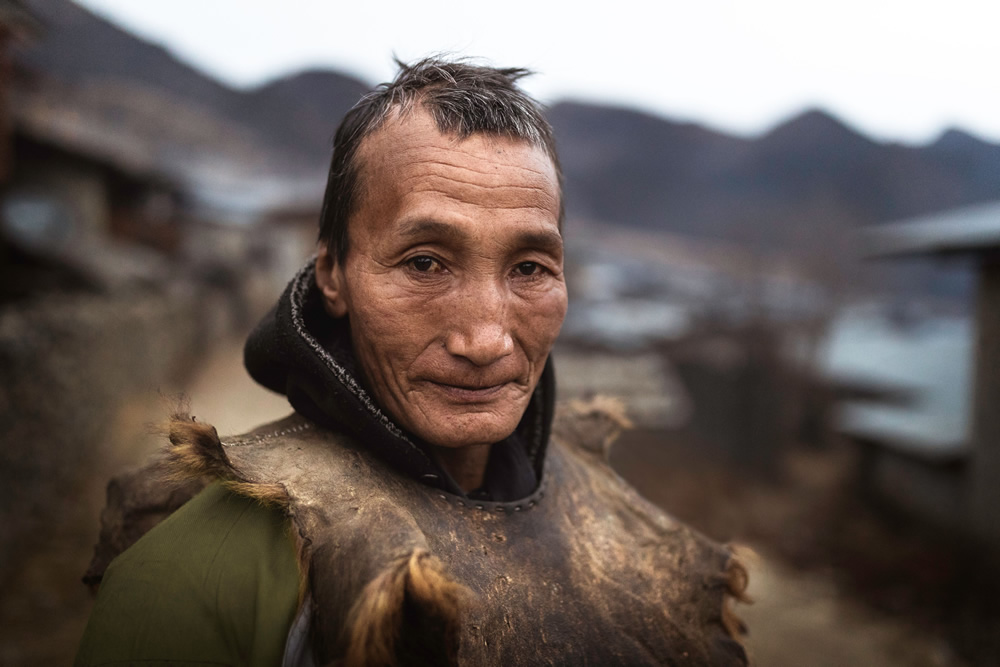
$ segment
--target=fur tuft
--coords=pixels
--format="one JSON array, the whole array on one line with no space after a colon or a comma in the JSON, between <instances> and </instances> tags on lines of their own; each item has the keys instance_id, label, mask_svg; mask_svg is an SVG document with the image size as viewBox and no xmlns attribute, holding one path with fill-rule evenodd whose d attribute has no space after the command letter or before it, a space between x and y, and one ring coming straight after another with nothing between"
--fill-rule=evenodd
<instances>
[{"instance_id":1,"label":"fur tuft","mask_svg":"<svg viewBox=\"0 0 1000 667\"><path fill-rule=\"evenodd\" d=\"M168 480L175 482L190 479L201 479L206 478L220 480L229 489L238 494L266 504L287 507L290 501L285 488L281 484L254 483L238 477L230 464L216 430L212 425L197 421L187 413L174 413L161 430L166 431L170 444L166 453L166 461L168 465Z\"/></svg>"},{"instance_id":2,"label":"fur tuft","mask_svg":"<svg viewBox=\"0 0 1000 667\"><path fill-rule=\"evenodd\" d=\"M344 662L347 667L398 665L402 664L457 665L461 609L472 594L464 587L451 581L444 573L440 561L424 550L417 550L398 561L368 584L350 613L347 634L348 647Z\"/></svg>"},{"instance_id":3,"label":"fur tuft","mask_svg":"<svg viewBox=\"0 0 1000 667\"><path fill-rule=\"evenodd\" d=\"M598 395L587 400L573 399L559 407L554 426L554 435L562 441L575 444L587 450L598 453L607 458L611 447L623 430L631 428L633 424L628 417L626 407L620 398L603 395Z\"/></svg>"},{"instance_id":4,"label":"fur tuft","mask_svg":"<svg viewBox=\"0 0 1000 667\"><path fill-rule=\"evenodd\" d=\"M290 505L291 500L284 486L277 483L257 483L235 480L226 480L222 482L226 488L239 495L253 499L263 504L286 508Z\"/></svg>"},{"instance_id":5,"label":"fur tuft","mask_svg":"<svg viewBox=\"0 0 1000 667\"><path fill-rule=\"evenodd\" d=\"M746 626L736 613L734 607L736 603L747 604L752 604L753 600L747 593L749 581L749 573L745 561L755 559L755 554L748 547L740 546L730 546L733 554L728 560L724 574L726 591L723 603L722 618L724 626L731 637L740 641L747 633Z\"/></svg>"},{"instance_id":6,"label":"fur tuft","mask_svg":"<svg viewBox=\"0 0 1000 667\"><path fill-rule=\"evenodd\" d=\"M221 443L215 428L209 424L198 422L187 413L174 413L163 428L169 438L170 446L167 450L166 457L172 469L171 476L177 478L208 477L226 480L232 478L232 469L223 451Z\"/></svg>"}]
</instances>

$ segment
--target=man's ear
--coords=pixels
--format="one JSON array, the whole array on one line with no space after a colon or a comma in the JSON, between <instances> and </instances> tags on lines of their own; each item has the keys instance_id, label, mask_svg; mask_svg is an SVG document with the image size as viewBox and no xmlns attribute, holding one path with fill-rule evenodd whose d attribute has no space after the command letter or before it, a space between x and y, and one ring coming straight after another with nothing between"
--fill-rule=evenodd
<instances>
[{"instance_id":1,"label":"man's ear","mask_svg":"<svg viewBox=\"0 0 1000 667\"><path fill-rule=\"evenodd\" d=\"M325 243L321 243L318 250L315 273L317 285L324 297L324 307L327 313L333 317L338 318L345 316L348 311L345 289L345 283L342 268Z\"/></svg>"}]
</instances>

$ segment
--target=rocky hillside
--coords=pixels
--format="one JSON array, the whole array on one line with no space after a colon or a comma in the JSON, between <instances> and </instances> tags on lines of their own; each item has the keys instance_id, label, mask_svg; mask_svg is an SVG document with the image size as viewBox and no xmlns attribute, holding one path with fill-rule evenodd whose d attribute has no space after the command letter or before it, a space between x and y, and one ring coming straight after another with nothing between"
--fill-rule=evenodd
<instances>
[{"instance_id":1,"label":"rocky hillside","mask_svg":"<svg viewBox=\"0 0 1000 667\"><path fill-rule=\"evenodd\" d=\"M957 130L948 131L931 145L914 147L873 141L820 110L807 111L753 140L720 134L696 125L676 123L630 110L568 102L555 105L550 112L562 150L570 213L580 216L707 237L733 236L766 240L802 236L794 231L824 220L840 225L870 224L1000 198L1000 148Z\"/></svg>"}]
</instances>

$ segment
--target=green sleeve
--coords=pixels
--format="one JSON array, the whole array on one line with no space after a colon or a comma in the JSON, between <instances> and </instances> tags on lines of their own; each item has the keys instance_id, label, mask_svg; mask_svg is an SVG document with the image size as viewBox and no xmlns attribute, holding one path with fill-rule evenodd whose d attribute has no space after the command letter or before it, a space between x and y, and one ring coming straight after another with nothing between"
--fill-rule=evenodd
<instances>
[{"instance_id":1,"label":"green sleeve","mask_svg":"<svg viewBox=\"0 0 1000 667\"><path fill-rule=\"evenodd\" d=\"M297 612L299 572L288 521L281 511L228 491L214 483L174 513L112 562L104 578L75 661L78 667L142 663L146 665L280 665L289 629Z\"/></svg>"}]
</instances>

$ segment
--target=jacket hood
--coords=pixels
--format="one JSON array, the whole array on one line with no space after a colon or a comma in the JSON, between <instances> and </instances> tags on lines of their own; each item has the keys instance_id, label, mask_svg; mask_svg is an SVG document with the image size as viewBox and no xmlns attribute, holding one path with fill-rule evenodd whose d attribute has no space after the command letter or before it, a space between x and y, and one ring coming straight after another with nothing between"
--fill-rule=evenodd
<instances>
[{"instance_id":1,"label":"jacket hood","mask_svg":"<svg viewBox=\"0 0 1000 667\"><path fill-rule=\"evenodd\" d=\"M325 427L348 434L389 465L420 482L460 496L467 496L430 454L430 445L398 426L389 414L380 407L359 373L351 345L347 318L331 318L323 308L321 293L315 283L315 263L314 259L296 275L273 308L256 327L247 340L244 351L245 366L253 379L268 389L284 394L297 412ZM547 364L527 410L513 434L492 447L483 488L467 494L478 499L500 501L516 500L533 492L541 479L554 409L555 382L551 359Z\"/></svg>"}]
</instances>

